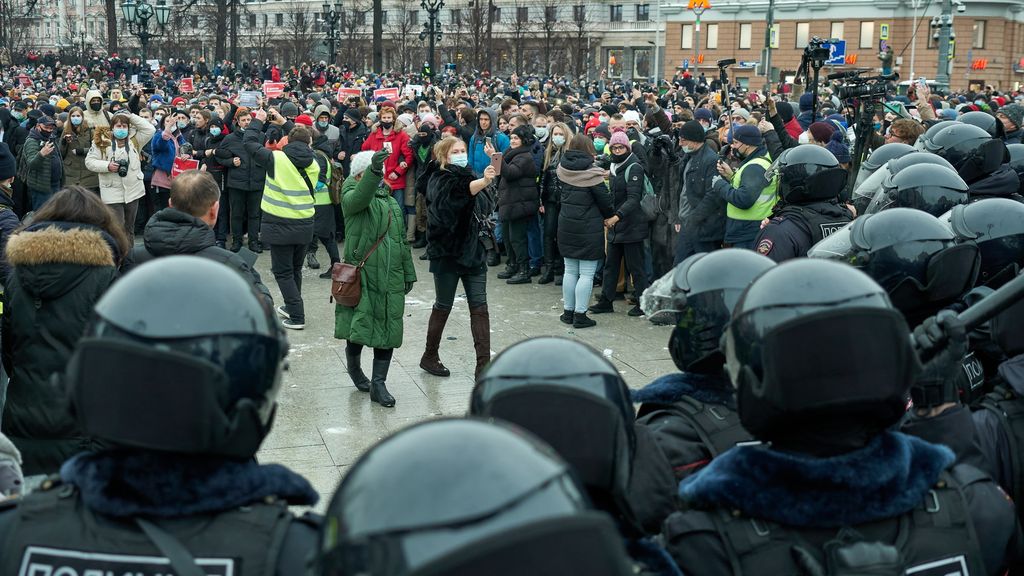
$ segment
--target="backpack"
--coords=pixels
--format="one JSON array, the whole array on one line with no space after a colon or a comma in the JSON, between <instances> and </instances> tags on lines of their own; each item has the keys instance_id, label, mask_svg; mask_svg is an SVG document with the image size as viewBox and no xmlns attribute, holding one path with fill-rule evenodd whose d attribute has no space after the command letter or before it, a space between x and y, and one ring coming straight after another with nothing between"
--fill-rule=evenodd
<instances>
[{"instance_id":1,"label":"backpack","mask_svg":"<svg viewBox=\"0 0 1024 576\"><path fill-rule=\"evenodd\" d=\"M643 186L642 196L640 202L640 207L644 217L648 221L654 221L660 211L657 196L649 179L645 173L642 178ZM630 169L638 164L631 164L626 171L626 178L628 179L630 173Z\"/></svg>"},{"instance_id":2,"label":"backpack","mask_svg":"<svg viewBox=\"0 0 1024 576\"><path fill-rule=\"evenodd\" d=\"M1010 472L1012 476L1011 485L1004 487L1010 491L1011 498L1016 502L1021 502L1020 498L1024 495L1024 455L1020 452L1024 438L1024 398L1019 397L1008 385L999 385L991 392L985 395L979 402L980 409L992 412L997 418L1005 434L1010 451ZM1018 508L1018 517L1023 511Z\"/></svg>"}]
</instances>

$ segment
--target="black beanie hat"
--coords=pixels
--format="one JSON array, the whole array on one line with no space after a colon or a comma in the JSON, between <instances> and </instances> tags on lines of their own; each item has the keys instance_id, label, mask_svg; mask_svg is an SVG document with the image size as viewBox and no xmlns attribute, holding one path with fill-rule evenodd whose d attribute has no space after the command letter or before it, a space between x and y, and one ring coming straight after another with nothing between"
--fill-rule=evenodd
<instances>
[{"instance_id":1,"label":"black beanie hat","mask_svg":"<svg viewBox=\"0 0 1024 576\"><path fill-rule=\"evenodd\" d=\"M362 116L356 108L348 108L344 113L344 117L348 118L358 124L362 121Z\"/></svg>"},{"instance_id":2,"label":"black beanie hat","mask_svg":"<svg viewBox=\"0 0 1024 576\"><path fill-rule=\"evenodd\" d=\"M707 136L704 128L697 120L692 120L685 123L679 130L679 137L688 141L695 142L703 142Z\"/></svg>"},{"instance_id":3,"label":"black beanie hat","mask_svg":"<svg viewBox=\"0 0 1024 576\"><path fill-rule=\"evenodd\" d=\"M14 177L16 174L16 162L14 157L11 153L7 144L0 142L0 181Z\"/></svg>"},{"instance_id":4,"label":"black beanie hat","mask_svg":"<svg viewBox=\"0 0 1024 576\"><path fill-rule=\"evenodd\" d=\"M779 116L783 123L786 123L794 117L794 112L791 104L787 102L777 102L776 105L776 109Z\"/></svg>"}]
</instances>

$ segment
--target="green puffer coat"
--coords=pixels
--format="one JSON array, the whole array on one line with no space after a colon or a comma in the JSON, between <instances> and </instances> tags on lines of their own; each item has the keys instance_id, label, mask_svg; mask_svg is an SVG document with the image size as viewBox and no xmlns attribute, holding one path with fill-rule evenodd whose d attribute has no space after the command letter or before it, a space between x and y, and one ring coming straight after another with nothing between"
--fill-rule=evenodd
<instances>
[{"instance_id":1,"label":"green puffer coat","mask_svg":"<svg viewBox=\"0 0 1024 576\"><path fill-rule=\"evenodd\" d=\"M335 315L335 337L374 348L393 349L401 346L403 337L403 321L406 283L415 282L417 278L405 234L403 213L387 187L380 189L381 176L367 169L358 183L353 177L346 178L342 186L341 205L345 221L346 236L344 262L358 264L380 236L387 230L387 234L365 264L361 272L361 300L355 308L337 305ZM391 216L390 228L388 222L389 212Z\"/></svg>"},{"instance_id":2,"label":"green puffer coat","mask_svg":"<svg viewBox=\"0 0 1024 576\"><path fill-rule=\"evenodd\" d=\"M72 139L61 138L59 148L60 154L63 159L63 166L65 177L65 186L78 185L99 192L98 174L89 170L85 167L85 159L92 144L92 129L80 127L78 133L71 133Z\"/></svg>"}]
</instances>

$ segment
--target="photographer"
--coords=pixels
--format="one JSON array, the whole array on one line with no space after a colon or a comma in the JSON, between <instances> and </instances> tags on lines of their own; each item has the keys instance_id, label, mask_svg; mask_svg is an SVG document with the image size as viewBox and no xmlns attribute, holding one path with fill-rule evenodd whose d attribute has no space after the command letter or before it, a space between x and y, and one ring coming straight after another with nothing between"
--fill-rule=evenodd
<instances>
[{"instance_id":1,"label":"photographer","mask_svg":"<svg viewBox=\"0 0 1024 576\"><path fill-rule=\"evenodd\" d=\"M60 188L63 177L62 159L56 149L56 144L54 135L55 123L51 117L43 115L39 119L35 127L30 131L21 155L22 168L31 199L32 211L36 210Z\"/></svg>"},{"instance_id":2,"label":"photographer","mask_svg":"<svg viewBox=\"0 0 1024 576\"><path fill-rule=\"evenodd\" d=\"M100 191L103 202L109 206L123 223L130 245L134 240L134 224L138 207L138 200L145 196L144 176L139 152L151 139L156 130L152 123L134 114L116 114L110 120L110 127L98 127L94 129L93 144L86 158L86 168L99 174Z\"/></svg>"}]
</instances>

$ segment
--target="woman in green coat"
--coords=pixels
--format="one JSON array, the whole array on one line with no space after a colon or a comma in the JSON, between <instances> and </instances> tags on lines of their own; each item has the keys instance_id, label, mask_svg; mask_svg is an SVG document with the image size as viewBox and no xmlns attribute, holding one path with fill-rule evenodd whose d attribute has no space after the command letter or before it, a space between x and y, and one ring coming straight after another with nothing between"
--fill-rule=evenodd
<instances>
[{"instance_id":1,"label":"woman in green coat","mask_svg":"<svg viewBox=\"0 0 1024 576\"><path fill-rule=\"evenodd\" d=\"M417 280L405 234L402 209L392 197L389 189L380 187L383 164L389 154L386 150L375 153L369 150L352 156L349 176L342 185L341 207L344 217L346 236L344 261L356 265L366 259L361 274L361 299L356 307L337 306L335 314L335 338L346 340L346 358L347 370L357 389L370 392L371 400L385 407L394 406L395 400L385 385L393 350L402 345L405 296ZM368 379L359 366L363 346L373 347L374 351L372 378ZM379 238L381 243L373 249Z\"/></svg>"},{"instance_id":2,"label":"woman in green coat","mask_svg":"<svg viewBox=\"0 0 1024 576\"><path fill-rule=\"evenodd\" d=\"M98 174L85 168L85 158L92 145L93 133L92 129L84 119L84 114L81 108L71 108L63 128L59 148L63 164L65 179L65 186L78 185L99 194L99 187Z\"/></svg>"}]
</instances>

